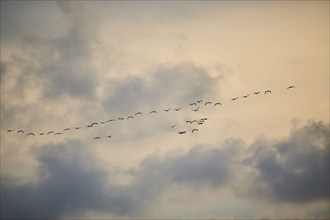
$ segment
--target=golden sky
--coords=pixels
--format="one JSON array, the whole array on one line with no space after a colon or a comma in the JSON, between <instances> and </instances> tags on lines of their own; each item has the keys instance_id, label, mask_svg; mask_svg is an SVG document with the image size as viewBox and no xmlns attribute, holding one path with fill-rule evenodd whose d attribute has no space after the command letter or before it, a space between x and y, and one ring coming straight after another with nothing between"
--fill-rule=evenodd
<instances>
[{"instance_id":1,"label":"golden sky","mask_svg":"<svg viewBox=\"0 0 330 220\"><path fill-rule=\"evenodd\" d=\"M287 218L329 218L329 1L323 1L168 1L139 1L135 2L105 1L26 1L1 1L1 182L4 193L1 197L4 217L79 218ZM208 118L202 124L186 122ZM94 121L99 124L90 127ZM292 84L295 88L287 89ZM150 114L155 109L158 113Z\"/></svg>"}]
</instances>

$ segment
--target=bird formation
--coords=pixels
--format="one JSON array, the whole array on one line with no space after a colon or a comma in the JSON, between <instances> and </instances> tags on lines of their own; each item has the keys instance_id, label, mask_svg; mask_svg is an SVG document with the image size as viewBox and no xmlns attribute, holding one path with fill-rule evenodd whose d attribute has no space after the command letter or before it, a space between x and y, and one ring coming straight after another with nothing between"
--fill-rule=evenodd
<instances>
[{"instance_id":1,"label":"bird formation","mask_svg":"<svg viewBox=\"0 0 330 220\"><path fill-rule=\"evenodd\" d=\"M43 132L38 133L32 132L27 132L21 129L17 130L16 134L18 135L35 136L39 133L39 136L48 135L61 135L71 131L73 129L78 130L83 128L83 126L77 127L70 128L70 127L65 128L61 131L55 132L54 130ZM191 111L195 112L199 111L202 106L201 105L204 101L204 106L212 106L214 107L223 105L220 101L215 102L200 100L196 101L188 104L188 108L189 107L195 106L195 108L190 108ZM117 121L121 121L125 120L125 117L118 117L117 119L113 118L106 120L107 121L94 122L85 126L87 128L93 128L94 126L103 125L110 122ZM188 120L185 122L189 124L202 125L209 118L201 118L203 119ZM143 113L139 111L132 115L126 116L126 120L132 120L136 117L144 115ZM169 107L167 108L163 108L162 110L167 113L167 112L174 111L179 112L183 107L177 107L175 108ZM250 94L243 95L241 98L246 99L253 95L260 95L262 91L255 91ZM267 90L263 91L264 96L272 93L272 90ZM149 115L158 114L158 111L154 110L149 111ZM189 132L194 133L199 131L199 128L194 128ZM187 133L187 130L182 130L177 133L181 135ZM236 101L241 97L239 96L235 97L229 99L232 101ZM7 133L13 133L16 129L7 129ZM293 89L296 87L292 85L285 88L288 90ZM95 140L100 140L102 136L97 136L92 139ZM174 128L178 125L177 124L173 125L169 127ZM113 135L107 135L106 138L111 138Z\"/></svg>"}]
</instances>

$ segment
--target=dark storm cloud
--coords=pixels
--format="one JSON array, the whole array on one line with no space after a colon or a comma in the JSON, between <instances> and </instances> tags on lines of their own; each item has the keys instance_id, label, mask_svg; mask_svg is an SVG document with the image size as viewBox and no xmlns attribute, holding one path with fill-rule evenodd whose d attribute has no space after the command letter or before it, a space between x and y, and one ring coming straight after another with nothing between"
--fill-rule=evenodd
<instances>
[{"instance_id":1,"label":"dark storm cloud","mask_svg":"<svg viewBox=\"0 0 330 220\"><path fill-rule=\"evenodd\" d=\"M99 168L93 167L95 160L89 155L90 153L85 146L78 142L74 141L70 141L64 144L50 145L44 146L37 154L36 158L40 164L40 173L38 183L31 183L26 185L20 186L15 185L10 181L2 179L1 208L1 218L29 219L42 219L57 218L66 213L79 213L89 209L107 211L122 214L126 214L131 212L135 209L134 199L123 188L114 185L108 188L106 186L108 173Z\"/></svg>"},{"instance_id":2,"label":"dark storm cloud","mask_svg":"<svg viewBox=\"0 0 330 220\"><path fill-rule=\"evenodd\" d=\"M329 199L329 151L330 147L329 136L329 125L326 125L321 122L311 122L308 124L292 132L288 139L283 140L279 142L272 142L265 140L259 140L252 144L250 150L254 155L246 159L246 165L254 167L256 173L253 178L267 187L258 188L258 184L252 187L253 191L277 201L294 202L307 202L322 199Z\"/></svg>"},{"instance_id":3,"label":"dark storm cloud","mask_svg":"<svg viewBox=\"0 0 330 220\"><path fill-rule=\"evenodd\" d=\"M149 78L142 78L135 76L128 77L112 83L109 94L104 101L104 107L107 111L131 113L137 110L142 106L161 107L168 104L180 106L204 97L211 97L215 95L216 90L217 80L209 75L207 70L192 63L187 62L169 66L159 66L153 70Z\"/></svg>"},{"instance_id":4,"label":"dark storm cloud","mask_svg":"<svg viewBox=\"0 0 330 220\"><path fill-rule=\"evenodd\" d=\"M92 155L87 146L76 141L69 141L65 143L46 145L35 151L35 157L39 164L39 177L37 183L31 183L24 185L18 185L12 180L2 177L1 210L1 217L20 218L55 218L68 214L80 214L89 210L112 213L118 216L139 216L154 205L151 201L169 191L173 185L193 190L214 189L221 187L228 187L232 189L232 184L236 185L247 190L246 196L252 196L256 198L265 198L273 202L284 202L293 203L308 202L325 199L329 199L329 126L319 122L312 122L303 127L295 129L289 137L279 142L265 139L259 139L249 146L237 139L230 139L214 147L197 145L185 152L160 155L154 154L146 157L136 168L128 170L120 170L109 167L105 170ZM127 185L113 184L109 179L117 174L129 176L131 180ZM247 178L240 178L245 174ZM249 156L244 155L247 151Z\"/></svg>"},{"instance_id":5,"label":"dark storm cloud","mask_svg":"<svg viewBox=\"0 0 330 220\"><path fill-rule=\"evenodd\" d=\"M188 186L208 187L217 187L226 184L231 178L232 169L237 161L237 156L240 149L243 145L241 141L232 139L234 140L227 140L222 147L210 149L204 146L198 146L194 147L185 153L183 154L168 156L162 159L153 156L149 157L142 161L139 168L134 172L134 176L138 177L139 180L162 181L172 184L176 184Z\"/></svg>"},{"instance_id":6,"label":"dark storm cloud","mask_svg":"<svg viewBox=\"0 0 330 220\"><path fill-rule=\"evenodd\" d=\"M177 184L185 186L219 186L225 184L230 178L231 166L238 148L233 145L223 149L210 149L200 146L195 147L184 154L166 157L162 160L152 156L146 158L137 169L129 171L120 171L132 176L134 180L128 186L118 185L107 182L108 176L115 174L107 172L95 166L96 158L92 157L86 146L76 141L69 141L64 144L46 145L36 152L36 158L39 163L39 178L37 183L31 183L24 185L15 185L15 182L2 178L2 185L1 204L2 208L1 217L6 218L57 218L65 214L80 213L89 210L93 210L114 213L118 215L132 215L152 199L160 195L173 184Z\"/></svg>"}]
</instances>

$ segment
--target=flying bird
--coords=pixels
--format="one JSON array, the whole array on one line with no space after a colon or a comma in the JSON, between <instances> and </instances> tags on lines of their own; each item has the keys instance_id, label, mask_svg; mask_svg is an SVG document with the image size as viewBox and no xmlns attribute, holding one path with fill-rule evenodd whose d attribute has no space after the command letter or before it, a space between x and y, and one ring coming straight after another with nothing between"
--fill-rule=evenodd
<instances>
[{"instance_id":1,"label":"flying bird","mask_svg":"<svg viewBox=\"0 0 330 220\"><path fill-rule=\"evenodd\" d=\"M35 135L35 134L31 132L32 133L28 133L27 136L33 135L34 137Z\"/></svg>"},{"instance_id":2,"label":"flying bird","mask_svg":"<svg viewBox=\"0 0 330 220\"><path fill-rule=\"evenodd\" d=\"M24 131L23 130L19 130L18 132L17 130L17 135L19 133L23 133L24 135Z\"/></svg>"},{"instance_id":3,"label":"flying bird","mask_svg":"<svg viewBox=\"0 0 330 220\"><path fill-rule=\"evenodd\" d=\"M120 117L119 116L118 120L124 120L124 118Z\"/></svg>"},{"instance_id":4,"label":"flying bird","mask_svg":"<svg viewBox=\"0 0 330 220\"><path fill-rule=\"evenodd\" d=\"M192 130L192 133L196 131L198 131L198 128L197 130L196 128Z\"/></svg>"},{"instance_id":5,"label":"flying bird","mask_svg":"<svg viewBox=\"0 0 330 220\"><path fill-rule=\"evenodd\" d=\"M181 134L185 134L187 132L185 131L180 131L177 133Z\"/></svg>"},{"instance_id":6,"label":"flying bird","mask_svg":"<svg viewBox=\"0 0 330 220\"><path fill-rule=\"evenodd\" d=\"M54 133L54 131L51 131L47 132L47 135L53 133Z\"/></svg>"},{"instance_id":7,"label":"flying bird","mask_svg":"<svg viewBox=\"0 0 330 220\"><path fill-rule=\"evenodd\" d=\"M253 92L254 95L260 94L260 92L258 90L257 92Z\"/></svg>"},{"instance_id":8,"label":"flying bird","mask_svg":"<svg viewBox=\"0 0 330 220\"><path fill-rule=\"evenodd\" d=\"M199 107L195 108L197 109L191 109L196 112L199 110Z\"/></svg>"},{"instance_id":9,"label":"flying bird","mask_svg":"<svg viewBox=\"0 0 330 220\"><path fill-rule=\"evenodd\" d=\"M99 123L95 122L91 124L91 127L93 127L93 125L99 125L97 124Z\"/></svg>"},{"instance_id":10,"label":"flying bird","mask_svg":"<svg viewBox=\"0 0 330 220\"><path fill-rule=\"evenodd\" d=\"M111 135L106 136L109 138L110 138L113 136Z\"/></svg>"},{"instance_id":11,"label":"flying bird","mask_svg":"<svg viewBox=\"0 0 330 220\"><path fill-rule=\"evenodd\" d=\"M231 99L231 100L235 101L236 100L240 97L236 97Z\"/></svg>"},{"instance_id":12,"label":"flying bird","mask_svg":"<svg viewBox=\"0 0 330 220\"><path fill-rule=\"evenodd\" d=\"M93 140L100 139L102 138L99 137L94 137Z\"/></svg>"},{"instance_id":13,"label":"flying bird","mask_svg":"<svg viewBox=\"0 0 330 220\"><path fill-rule=\"evenodd\" d=\"M16 129L8 129L8 131L7 129L8 133L14 131Z\"/></svg>"},{"instance_id":14,"label":"flying bird","mask_svg":"<svg viewBox=\"0 0 330 220\"><path fill-rule=\"evenodd\" d=\"M180 111L182 109L180 108L176 108L175 111Z\"/></svg>"},{"instance_id":15,"label":"flying bird","mask_svg":"<svg viewBox=\"0 0 330 220\"><path fill-rule=\"evenodd\" d=\"M70 128L66 128L64 129L63 130L63 131L72 130Z\"/></svg>"},{"instance_id":16,"label":"flying bird","mask_svg":"<svg viewBox=\"0 0 330 220\"><path fill-rule=\"evenodd\" d=\"M136 115L142 115L142 112L138 112L136 113L134 114Z\"/></svg>"},{"instance_id":17,"label":"flying bird","mask_svg":"<svg viewBox=\"0 0 330 220\"><path fill-rule=\"evenodd\" d=\"M62 132L58 132L53 135L59 135L64 134Z\"/></svg>"},{"instance_id":18,"label":"flying bird","mask_svg":"<svg viewBox=\"0 0 330 220\"><path fill-rule=\"evenodd\" d=\"M152 111L148 114L156 113L157 115L158 112L154 110Z\"/></svg>"},{"instance_id":19,"label":"flying bird","mask_svg":"<svg viewBox=\"0 0 330 220\"><path fill-rule=\"evenodd\" d=\"M271 90L266 90L264 93L264 94L271 93Z\"/></svg>"},{"instance_id":20,"label":"flying bird","mask_svg":"<svg viewBox=\"0 0 330 220\"><path fill-rule=\"evenodd\" d=\"M134 117L133 116L129 116L128 115L127 120L131 118L134 119Z\"/></svg>"},{"instance_id":21,"label":"flying bird","mask_svg":"<svg viewBox=\"0 0 330 220\"><path fill-rule=\"evenodd\" d=\"M197 103L200 103L204 100L198 100Z\"/></svg>"},{"instance_id":22,"label":"flying bird","mask_svg":"<svg viewBox=\"0 0 330 220\"><path fill-rule=\"evenodd\" d=\"M196 105L195 101L194 103L191 103L188 105L193 106L191 105Z\"/></svg>"},{"instance_id":23,"label":"flying bird","mask_svg":"<svg viewBox=\"0 0 330 220\"><path fill-rule=\"evenodd\" d=\"M205 103L205 107L207 104L211 104L213 103L209 101Z\"/></svg>"},{"instance_id":24,"label":"flying bird","mask_svg":"<svg viewBox=\"0 0 330 220\"><path fill-rule=\"evenodd\" d=\"M242 96L243 98L247 98L251 95L249 94L247 95Z\"/></svg>"},{"instance_id":25,"label":"flying bird","mask_svg":"<svg viewBox=\"0 0 330 220\"><path fill-rule=\"evenodd\" d=\"M41 136L45 134L44 132L43 132L38 134Z\"/></svg>"},{"instance_id":26,"label":"flying bird","mask_svg":"<svg viewBox=\"0 0 330 220\"><path fill-rule=\"evenodd\" d=\"M169 127L174 128L176 125L176 124Z\"/></svg>"},{"instance_id":27,"label":"flying bird","mask_svg":"<svg viewBox=\"0 0 330 220\"><path fill-rule=\"evenodd\" d=\"M287 87L287 89L291 89L296 87L294 86L291 86Z\"/></svg>"},{"instance_id":28,"label":"flying bird","mask_svg":"<svg viewBox=\"0 0 330 220\"><path fill-rule=\"evenodd\" d=\"M74 127L74 129L78 130L79 129L82 127Z\"/></svg>"},{"instance_id":29,"label":"flying bird","mask_svg":"<svg viewBox=\"0 0 330 220\"><path fill-rule=\"evenodd\" d=\"M172 109L170 108L166 109L162 109L166 112L168 112Z\"/></svg>"},{"instance_id":30,"label":"flying bird","mask_svg":"<svg viewBox=\"0 0 330 220\"><path fill-rule=\"evenodd\" d=\"M220 104L222 103L218 102L214 104L214 106L218 105L222 105Z\"/></svg>"}]
</instances>

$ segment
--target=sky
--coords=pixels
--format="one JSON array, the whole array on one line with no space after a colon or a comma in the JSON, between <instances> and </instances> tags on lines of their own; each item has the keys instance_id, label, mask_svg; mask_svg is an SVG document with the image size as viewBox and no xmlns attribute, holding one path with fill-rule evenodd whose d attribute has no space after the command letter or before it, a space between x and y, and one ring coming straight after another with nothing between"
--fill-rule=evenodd
<instances>
[{"instance_id":1,"label":"sky","mask_svg":"<svg viewBox=\"0 0 330 220\"><path fill-rule=\"evenodd\" d=\"M83 219L140 218L241 219L245 218L264 219L329 219L329 192L329 1L83 1L1 1L1 54L0 59L1 119L1 218L20 219Z\"/></svg>"}]
</instances>

